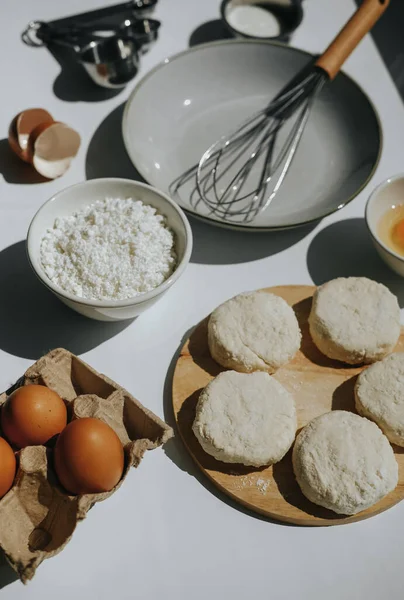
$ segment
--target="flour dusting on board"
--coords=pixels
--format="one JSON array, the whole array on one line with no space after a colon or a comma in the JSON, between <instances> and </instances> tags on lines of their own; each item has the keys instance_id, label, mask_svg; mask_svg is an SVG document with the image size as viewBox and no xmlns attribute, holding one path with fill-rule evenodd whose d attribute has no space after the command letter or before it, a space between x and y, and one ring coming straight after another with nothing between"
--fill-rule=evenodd
<instances>
[{"instance_id":1,"label":"flour dusting on board","mask_svg":"<svg viewBox=\"0 0 404 600\"><path fill-rule=\"evenodd\" d=\"M234 486L235 488L240 490L246 488L256 487L262 495L266 495L268 488L270 484L270 480L265 479L261 478L255 479L254 476L247 475L240 477L237 481L237 485Z\"/></svg>"},{"instance_id":2,"label":"flour dusting on board","mask_svg":"<svg viewBox=\"0 0 404 600\"><path fill-rule=\"evenodd\" d=\"M256 484L260 492L265 495L270 482L269 480L265 480L261 478L259 478L256 482Z\"/></svg>"}]
</instances>

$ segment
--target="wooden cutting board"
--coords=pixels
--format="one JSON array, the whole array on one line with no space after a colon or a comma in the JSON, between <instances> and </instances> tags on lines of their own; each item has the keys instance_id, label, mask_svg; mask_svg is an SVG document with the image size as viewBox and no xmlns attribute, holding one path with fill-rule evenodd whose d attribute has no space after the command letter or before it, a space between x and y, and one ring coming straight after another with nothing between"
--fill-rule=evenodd
<instances>
[{"instance_id":1,"label":"wooden cutting board","mask_svg":"<svg viewBox=\"0 0 404 600\"><path fill-rule=\"evenodd\" d=\"M291 451L278 463L270 467L257 468L226 464L216 460L202 450L192 431L196 405L200 392L222 369L210 356L207 340L207 318L196 327L184 346L176 364L173 381L173 408L179 432L189 452L199 467L219 489L233 499L251 510L280 521L301 525L322 526L340 524L362 520L388 509L404 498L404 448L393 447L399 467L399 483L395 490L372 507L354 516L342 516L314 504L304 497L294 477L291 459ZM315 288L311 286L280 286L263 290L281 296L294 308L302 331L302 345L295 358L274 375L294 396L297 408L298 429L318 415L337 409L355 411L354 396L355 379L364 367L352 367L330 360L319 352L311 340L307 321ZM402 333L395 351L404 351L404 333Z\"/></svg>"}]
</instances>

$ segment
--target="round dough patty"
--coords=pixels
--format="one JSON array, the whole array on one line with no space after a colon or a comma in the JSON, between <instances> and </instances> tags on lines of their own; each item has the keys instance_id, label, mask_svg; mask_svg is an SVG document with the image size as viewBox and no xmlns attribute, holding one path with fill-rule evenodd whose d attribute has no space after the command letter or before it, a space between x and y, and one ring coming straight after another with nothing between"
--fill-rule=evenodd
<instances>
[{"instance_id":1,"label":"round dough patty","mask_svg":"<svg viewBox=\"0 0 404 600\"><path fill-rule=\"evenodd\" d=\"M265 292L250 292L241 294L227 301L214 310L210 317L208 325L208 342L211 355L222 366L241 372L249 372L257 370L262 370L273 372L293 358L300 346L301 332L293 309L281 297Z\"/></svg>"},{"instance_id":2,"label":"round dough patty","mask_svg":"<svg viewBox=\"0 0 404 600\"><path fill-rule=\"evenodd\" d=\"M321 352L330 358L351 364L370 363L379 360L394 349L400 334L400 311L397 299L384 285L365 278L350 277L336 279L322 285L315 292L309 320L310 333L315 344Z\"/></svg>"},{"instance_id":3,"label":"round dough patty","mask_svg":"<svg viewBox=\"0 0 404 600\"><path fill-rule=\"evenodd\" d=\"M392 449L386 437L376 425L367 419L346 411L332 411L316 418L307 424L297 436L293 451L293 468L298 483L304 495L312 502L341 514L349 515L357 513L373 505L396 487L398 480L398 466Z\"/></svg>"},{"instance_id":4,"label":"round dough patty","mask_svg":"<svg viewBox=\"0 0 404 600\"><path fill-rule=\"evenodd\" d=\"M404 448L404 353L395 353L372 365L360 374L356 383L355 392L356 409L363 416L368 418L377 423L390 441Z\"/></svg>"},{"instance_id":5,"label":"round dough patty","mask_svg":"<svg viewBox=\"0 0 404 600\"><path fill-rule=\"evenodd\" d=\"M294 400L290 393L277 381L267 373L259 372L243 374L232 371L227 371L220 374L206 386L200 395L193 425L193 431L204 450L217 459L227 463L241 463L245 465L258 467L275 463L282 459L291 446L295 437L297 424Z\"/></svg>"}]
</instances>

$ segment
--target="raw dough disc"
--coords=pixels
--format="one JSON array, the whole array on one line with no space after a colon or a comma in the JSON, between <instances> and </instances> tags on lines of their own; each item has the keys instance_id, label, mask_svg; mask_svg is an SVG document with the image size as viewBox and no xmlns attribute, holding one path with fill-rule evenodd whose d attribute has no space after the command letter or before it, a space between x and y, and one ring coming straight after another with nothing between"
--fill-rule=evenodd
<instances>
[{"instance_id":1,"label":"raw dough disc","mask_svg":"<svg viewBox=\"0 0 404 600\"><path fill-rule=\"evenodd\" d=\"M309 319L310 333L314 342L321 352L330 358L351 364L370 363L379 360L394 349L400 334L400 311L397 299L384 285L365 278L350 277L335 279L324 284L318 288L313 297L313 303Z\"/></svg>"},{"instance_id":2,"label":"raw dough disc","mask_svg":"<svg viewBox=\"0 0 404 600\"><path fill-rule=\"evenodd\" d=\"M404 353L395 353L372 365L359 375L355 388L356 409L361 415L374 421L382 430L391 442L404 447Z\"/></svg>"},{"instance_id":3,"label":"raw dough disc","mask_svg":"<svg viewBox=\"0 0 404 600\"><path fill-rule=\"evenodd\" d=\"M243 374L232 371L226 371L221 373L204 388L199 397L193 429L194 433L205 452L224 462L241 464L258 467L278 462L284 456L291 446L295 437L297 424L294 400L290 393L277 381L266 372L257 372L249 374Z\"/></svg>"},{"instance_id":4,"label":"raw dough disc","mask_svg":"<svg viewBox=\"0 0 404 600\"><path fill-rule=\"evenodd\" d=\"M222 366L242 372L261 370L272 372L292 359L300 347L301 333L294 311L282 298L273 294L262 292L250 292L241 294L227 301L214 310L210 317L208 327L208 339L209 347L212 357Z\"/></svg>"},{"instance_id":5,"label":"raw dough disc","mask_svg":"<svg viewBox=\"0 0 404 600\"><path fill-rule=\"evenodd\" d=\"M350 515L355 514L373 505L396 487L398 480L398 465L388 439L374 423L353 413L338 410L324 414L310 421L297 436L293 451L293 468L298 483L304 495L312 502L341 514Z\"/></svg>"}]
</instances>

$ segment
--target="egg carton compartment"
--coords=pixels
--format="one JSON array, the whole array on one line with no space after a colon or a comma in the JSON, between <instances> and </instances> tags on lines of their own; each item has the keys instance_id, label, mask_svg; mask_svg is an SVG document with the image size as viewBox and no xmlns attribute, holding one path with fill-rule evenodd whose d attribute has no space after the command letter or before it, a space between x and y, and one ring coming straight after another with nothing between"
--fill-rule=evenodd
<instances>
[{"instance_id":1,"label":"egg carton compartment","mask_svg":"<svg viewBox=\"0 0 404 600\"><path fill-rule=\"evenodd\" d=\"M107 423L119 437L125 449L125 466L122 478L114 489L106 493L73 496L68 494L59 484L53 469L53 449L43 446L31 446L19 451L19 465L13 487L0 501L0 546L9 562L24 583L32 579L38 566L46 559L60 552L69 541L79 521L85 518L88 511L95 503L106 499L121 486L130 468L138 466L146 450L151 450L165 443L173 434L172 429L116 383L104 375L97 372L76 356L64 349L55 349L33 364L13 387L0 395L0 406L4 403L8 395L22 385L33 384L45 385L59 394L68 406L69 420L86 417L95 417Z\"/></svg>"}]
</instances>

